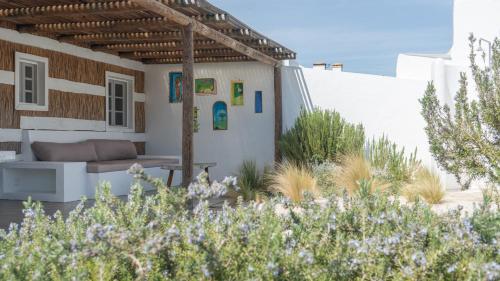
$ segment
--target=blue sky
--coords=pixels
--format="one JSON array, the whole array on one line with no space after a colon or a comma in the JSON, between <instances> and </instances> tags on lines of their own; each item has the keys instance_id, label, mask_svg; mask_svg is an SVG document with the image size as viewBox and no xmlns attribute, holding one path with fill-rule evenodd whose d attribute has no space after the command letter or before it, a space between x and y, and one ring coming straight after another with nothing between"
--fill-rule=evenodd
<instances>
[{"instance_id":1,"label":"blue sky","mask_svg":"<svg viewBox=\"0 0 500 281\"><path fill-rule=\"evenodd\" d=\"M345 71L377 74L394 76L398 53L446 53L452 45L452 0L251 0L208 0L213 4L227 11L255 29L297 52L299 64L310 66L317 61L323 61L329 63L343 62Z\"/></svg>"}]
</instances>

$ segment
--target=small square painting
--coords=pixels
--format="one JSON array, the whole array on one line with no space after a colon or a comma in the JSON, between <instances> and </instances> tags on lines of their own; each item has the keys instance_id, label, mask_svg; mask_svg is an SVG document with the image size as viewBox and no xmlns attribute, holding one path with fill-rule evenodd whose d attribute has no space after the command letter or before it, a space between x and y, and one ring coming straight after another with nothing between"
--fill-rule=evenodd
<instances>
[{"instance_id":1,"label":"small square painting","mask_svg":"<svg viewBox=\"0 0 500 281\"><path fill-rule=\"evenodd\" d=\"M234 106L243 106L244 104L244 83L240 81L233 81L231 84L231 104Z\"/></svg>"},{"instance_id":2,"label":"small square painting","mask_svg":"<svg viewBox=\"0 0 500 281\"><path fill-rule=\"evenodd\" d=\"M211 78L204 78L200 79L196 79L195 82L195 93L198 95L215 95L217 94L216 83L215 79Z\"/></svg>"},{"instance_id":3,"label":"small square painting","mask_svg":"<svg viewBox=\"0 0 500 281\"><path fill-rule=\"evenodd\" d=\"M255 94L255 113L262 113L263 111L263 103L262 98L263 100L262 91L256 91Z\"/></svg>"},{"instance_id":4,"label":"small square painting","mask_svg":"<svg viewBox=\"0 0 500 281\"><path fill-rule=\"evenodd\" d=\"M213 129L216 130L227 130L228 128L228 119L227 106L225 102L219 101L213 104Z\"/></svg>"},{"instance_id":5,"label":"small square painting","mask_svg":"<svg viewBox=\"0 0 500 281\"><path fill-rule=\"evenodd\" d=\"M180 72L173 72L169 73L169 102L172 103L181 103L182 101L182 73Z\"/></svg>"}]
</instances>

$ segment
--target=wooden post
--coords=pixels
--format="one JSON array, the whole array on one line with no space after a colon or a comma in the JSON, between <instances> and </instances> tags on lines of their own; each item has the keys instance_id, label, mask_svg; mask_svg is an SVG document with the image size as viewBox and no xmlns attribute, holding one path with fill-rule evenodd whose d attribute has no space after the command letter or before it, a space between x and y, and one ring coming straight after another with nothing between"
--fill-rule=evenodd
<instances>
[{"instance_id":1,"label":"wooden post","mask_svg":"<svg viewBox=\"0 0 500 281\"><path fill-rule=\"evenodd\" d=\"M279 142L280 142L283 127L282 126L282 78L281 69L279 65L274 67L274 84L275 118L275 162L278 163L281 161L281 154Z\"/></svg>"},{"instance_id":2,"label":"wooden post","mask_svg":"<svg viewBox=\"0 0 500 281\"><path fill-rule=\"evenodd\" d=\"M184 187L188 187L193 178L193 123L194 89L193 85L194 77L194 55L193 32L193 24L189 24L183 27L183 67L182 100L183 104L182 133L182 164L183 168L182 175L182 183Z\"/></svg>"}]
</instances>

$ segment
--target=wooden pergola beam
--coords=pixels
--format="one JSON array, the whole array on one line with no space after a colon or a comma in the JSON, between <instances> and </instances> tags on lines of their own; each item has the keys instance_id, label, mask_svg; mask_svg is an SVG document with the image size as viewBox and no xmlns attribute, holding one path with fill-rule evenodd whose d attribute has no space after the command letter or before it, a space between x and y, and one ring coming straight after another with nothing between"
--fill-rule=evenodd
<instances>
[{"instance_id":1,"label":"wooden pergola beam","mask_svg":"<svg viewBox=\"0 0 500 281\"><path fill-rule=\"evenodd\" d=\"M41 17L66 16L78 14L98 14L114 12L134 11L140 9L140 6L129 0L121 0L117 1L97 2L85 3L65 4L45 6L27 7L20 8L0 9L0 19L5 20L15 20L28 19L34 17Z\"/></svg>"},{"instance_id":2,"label":"wooden pergola beam","mask_svg":"<svg viewBox=\"0 0 500 281\"><path fill-rule=\"evenodd\" d=\"M153 51L139 52L121 53L120 56L125 58L136 59L144 59L167 58L182 58L183 50L176 50L174 51ZM229 57L242 55L231 49L207 49L195 50L194 53L195 58L200 57L212 56L213 57Z\"/></svg>"},{"instance_id":3,"label":"wooden pergola beam","mask_svg":"<svg viewBox=\"0 0 500 281\"><path fill-rule=\"evenodd\" d=\"M157 50L159 51L168 49L171 50L176 48L180 49L182 45L181 41L175 40L169 40L171 41L159 42L130 43L116 44L110 44L96 45L92 46L92 49L98 51L110 51L129 52L145 50ZM214 40L200 39L202 40L194 40L194 44L197 49L210 48L210 49L217 48L220 46L226 47ZM280 53L280 48L270 48L262 47L265 45L258 45L261 44L259 40L253 39L255 40L246 40L246 44L255 46L255 52L259 48L266 51L270 51Z\"/></svg>"},{"instance_id":4,"label":"wooden pergola beam","mask_svg":"<svg viewBox=\"0 0 500 281\"><path fill-rule=\"evenodd\" d=\"M240 62L255 61L255 60L250 58L247 56L233 56L231 57L197 57L194 59L195 63L206 63L227 62ZM146 64L181 64L183 59L179 58L157 58L155 59L143 59L142 62Z\"/></svg>"},{"instance_id":5,"label":"wooden pergola beam","mask_svg":"<svg viewBox=\"0 0 500 281\"><path fill-rule=\"evenodd\" d=\"M73 32L85 32L122 31L129 29L134 30L155 26L169 28L178 28L177 24L174 23L163 17L156 17L152 18L130 19L120 20L98 21L79 22L59 23L37 24L19 25L17 29L21 32L33 33L40 32L62 33Z\"/></svg>"},{"instance_id":6,"label":"wooden pergola beam","mask_svg":"<svg viewBox=\"0 0 500 281\"><path fill-rule=\"evenodd\" d=\"M86 34L62 35L58 37L58 41L69 43L84 43L105 44L135 42L170 40L182 40L182 35L181 31L164 31L162 32L126 32L104 33ZM253 34L247 29L223 29L218 31L233 38L250 39ZM203 37L195 36L195 39Z\"/></svg>"},{"instance_id":7,"label":"wooden pergola beam","mask_svg":"<svg viewBox=\"0 0 500 281\"><path fill-rule=\"evenodd\" d=\"M191 18L160 2L155 0L131 0L146 9L171 20L182 26L192 25L193 32L213 40L240 53L248 56L253 59L273 66L277 65L279 61L234 39L219 32L192 18Z\"/></svg>"}]
</instances>

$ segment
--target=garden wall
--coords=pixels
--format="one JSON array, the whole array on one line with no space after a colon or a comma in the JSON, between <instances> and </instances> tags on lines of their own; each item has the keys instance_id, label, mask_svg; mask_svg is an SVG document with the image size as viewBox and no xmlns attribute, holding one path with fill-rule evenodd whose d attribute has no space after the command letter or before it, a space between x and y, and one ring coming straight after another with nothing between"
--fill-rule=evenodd
<instances>
[{"instance_id":1,"label":"garden wall","mask_svg":"<svg viewBox=\"0 0 500 281\"><path fill-rule=\"evenodd\" d=\"M301 107L309 109L315 107L336 110L349 122L362 123L365 127L367 138L378 137L384 134L395 142L409 150L418 149L418 156L428 165L433 165L428 148L427 136L424 130L425 123L420 114L420 105L419 100L424 94L427 82L423 80L413 80L390 77L304 68L288 66L283 69L283 75L284 129L292 127Z\"/></svg>"},{"instance_id":2,"label":"garden wall","mask_svg":"<svg viewBox=\"0 0 500 281\"><path fill-rule=\"evenodd\" d=\"M273 163L274 157L274 111L273 68L259 63L251 62L244 63L228 63L196 64L194 70L194 78L212 78L216 79L217 95L203 96L195 95L194 102L195 106L199 108L199 130L194 135L194 162L217 162L217 166L210 175L215 179L234 174L244 160L255 160L260 168ZM173 66L159 65L157 66L148 66L146 70L146 92L148 93L146 118L148 126L146 134L147 138L147 152L154 154L180 155L182 150L181 142L182 128L182 103L169 103L169 72L181 72L181 65ZM223 101L227 104L228 114L228 130L213 130L212 107L216 101ZM244 81L244 106L232 106L230 95L231 81ZM255 113L255 91L263 91L263 113Z\"/></svg>"}]
</instances>

